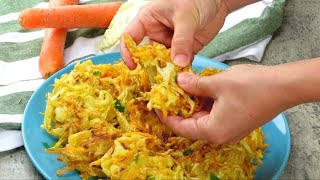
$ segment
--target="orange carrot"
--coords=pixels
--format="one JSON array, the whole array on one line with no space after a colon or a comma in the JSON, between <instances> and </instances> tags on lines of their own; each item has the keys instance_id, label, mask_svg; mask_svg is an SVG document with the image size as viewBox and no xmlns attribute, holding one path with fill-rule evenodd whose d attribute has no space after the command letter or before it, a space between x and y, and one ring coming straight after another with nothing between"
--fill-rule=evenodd
<instances>
[{"instance_id":1,"label":"orange carrot","mask_svg":"<svg viewBox=\"0 0 320 180\"><path fill-rule=\"evenodd\" d=\"M51 75L59 70L64 66L63 57L64 47L66 39L67 33L67 29L57 29L51 28L45 30L45 34L41 49L39 60L39 70L44 78L48 78ZM79 0L50 0L49 3L49 8L52 8L58 6L70 5L79 3Z\"/></svg>"},{"instance_id":2,"label":"orange carrot","mask_svg":"<svg viewBox=\"0 0 320 180\"><path fill-rule=\"evenodd\" d=\"M122 2L109 2L105 3L82 5L73 5L57 7L47 9L39 8L35 8L29 9L22 11L19 18L19 22L21 26L27 29L40 28L107 28L119 8L122 4Z\"/></svg>"},{"instance_id":3,"label":"orange carrot","mask_svg":"<svg viewBox=\"0 0 320 180\"><path fill-rule=\"evenodd\" d=\"M66 29L58 29L53 28L49 29L46 29L44 38L41 49L39 60L39 70L42 75L43 78L47 78L62 68L63 68L64 64L63 57L64 47L66 39L67 31Z\"/></svg>"}]
</instances>

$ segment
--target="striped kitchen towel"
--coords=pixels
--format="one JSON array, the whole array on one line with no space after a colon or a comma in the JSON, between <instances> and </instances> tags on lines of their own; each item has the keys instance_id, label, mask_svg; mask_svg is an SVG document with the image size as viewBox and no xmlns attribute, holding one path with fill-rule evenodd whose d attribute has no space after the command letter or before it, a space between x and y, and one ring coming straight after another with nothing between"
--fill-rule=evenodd
<instances>
[{"instance_id":1,"label":"striped kitchen towel","mask_svg":"<svg viewBox=\"0 0 320 180\"><path fill-rule=\"evenodd\" d=\"M2 1L0 8L0 152L18 147L23 145L20 131L23 112L29 99L35 90L44 82L38 70L39 55L44 33L44 29L26 30L20 27L17 20L19 15L19 12L27 8L36 7L48 7L48 2L40 0L12 0L10 1ZM260 61L263 55L264 50L271 38L274 31L280 26L283 14L285 0L263 0L238 10L229 15L223 28L214 40L202 50L199 54L210 58L215 58L222 61L224 60L245 57L256 61ZM102 41L104 37L105 29L93 29L83 28L69 30L66 44L65 55L65 64L86 56L104 53L97 49L97 45ZM109 0L80 0L81 4L108 2ZM103 52L119 50L117 46L118 41L114 41L113 48L106 48Z\"/></svg>"}]
</instances>

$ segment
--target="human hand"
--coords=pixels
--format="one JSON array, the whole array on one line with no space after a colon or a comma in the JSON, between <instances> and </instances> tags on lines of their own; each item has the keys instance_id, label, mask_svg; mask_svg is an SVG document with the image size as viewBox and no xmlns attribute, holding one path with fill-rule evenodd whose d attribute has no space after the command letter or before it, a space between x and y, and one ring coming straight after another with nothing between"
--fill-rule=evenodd
<instances>
[{"instance_id":1,"label":"human hand","mask_svg":"<svg viewBox=\"0 0 320 180\"><path fill-rule=\"evenodd\" d=\"M154 0L141 10L137 16L128 26L123 33L130 35L137 44L141 42L145 36L148 36L150 40L161 43L171 48L171 59L173 59L174 63L182 67L189 65L193 59L194 55L212 40L222 27L225 19L228 13L228 9L224 1L220 0L170 0L166 1L160 0ZM124 61L130 69L134 69L136 67L129 53L122 36L121 41L121 54Z\"/></svg>"},{"instance_id":2,"label":"human hand","mask_svg":"<svg viewBox=\"0 0 320 180\"><path fill-rule=\"evenodd\" d=\"M170 116L164 119L160 111L156 111L162 122L170 128L178 135L193 139L198 139L207 140L212 143L221 144L228 143L233 144L238 142L254 130L260 126L271 120L281 112L288 108L293 106L292 98L286 96L288 89L283 88L287 81L281 81L279 74L273 67L250 65L240 65L232 67L225 71L213 76L203 77L189 73L183 73L178 76L178 84L183 90L192 95L204 97L209 100L213 100L201 111L196 113L191 117L186 120L179 116Z\"/></svg>"}]
</instances>

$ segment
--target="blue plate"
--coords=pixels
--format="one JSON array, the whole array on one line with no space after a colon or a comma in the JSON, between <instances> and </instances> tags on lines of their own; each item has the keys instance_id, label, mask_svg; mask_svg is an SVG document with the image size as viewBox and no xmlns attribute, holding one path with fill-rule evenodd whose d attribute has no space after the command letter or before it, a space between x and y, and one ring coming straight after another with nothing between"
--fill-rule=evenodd
<instances>
[{"instance_id":1,"label":"blue plate","mask_svg":"<svg viewBox=\"0 0 320 180\"><path fill-rule=\"evenodd\" d=\"M62 74L69 73L74 67L75 63L72 63L52 76L42 84L32 96L27 105L24 114L22 125L22 131L25 148L32 162L45 179L80 179L78 172L72 171L64 174L60 177L56 176L56 171L64 167L64 163L57 161L57 155L51 155L44 152L44 143L51 144L57 140L42 129L40 127L43 121L43 116L41 113L45 111L46 103L46 94L52 91L53 87L51 86L54 82L54 78L60 78ZM284 169L288 159L290 151L290 134L287 122L285 116L281 113L274 119L261 128L266 136L265 142L270 145L266 148L266 152L263 161L263 165L257 169L255 179L278 179L278 178ZM200 71L205 67L214 67L220 69L226 69L228 66L217 61L198 56L196 56L192 67ZM112 63L120 59L120 55L119 51L114 53L107 54L86 58L87 59L91 59L95 64Z\"/></svg>"}]
</instances>

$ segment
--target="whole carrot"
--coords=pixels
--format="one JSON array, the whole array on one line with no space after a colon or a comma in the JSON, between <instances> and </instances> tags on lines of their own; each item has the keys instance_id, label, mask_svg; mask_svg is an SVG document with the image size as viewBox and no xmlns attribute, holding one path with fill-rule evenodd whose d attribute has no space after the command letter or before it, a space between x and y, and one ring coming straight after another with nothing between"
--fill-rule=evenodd
<instances>
[{"instance_id":1,"label":"whole carrot","mask_svg":"<svg viewBox=\"0 0 320 180\"><path fill-rule=\"evenodd\" d=\"M19 22L21 26L27 29L40 28L107 28L119 8L122 4L122 2L107 2L109 3L104 3L84 5L73 5L57 7L47 9L41 8L35 8L29 9L22 11L19 17Z\"/></svg>"},{"instance_id":2,"label":"whole carrot","mask_svg":"<svg viewBox=\"0 0 320 180\"><path fill-rule=\"evenodd\" d=\"M41 49L39 60L39 70L43 78L47 78L62 68L63 68L64 64L63 57L64 47L66 39L67 31L66 29L61 29L49 28L51 29L46 29L44 38Z\"/></svg>"},{"instance_id":3,"label":"whole carrot","mask_svg":"<svg viewBox=\"0 0 320 180\"><path fill-rule=\"evenodd\" d=\"M39 60L39 70L43 77L43 78L47 78L51 75L59 70L64 66L63 57L64 47L66 39L67 33L67 29L57 29L51 28L45 30L45 34L41 49ZM50 0L49 3L49 8L60 6L78 4L80 0Z\"/></svg>"}]
</instances>

